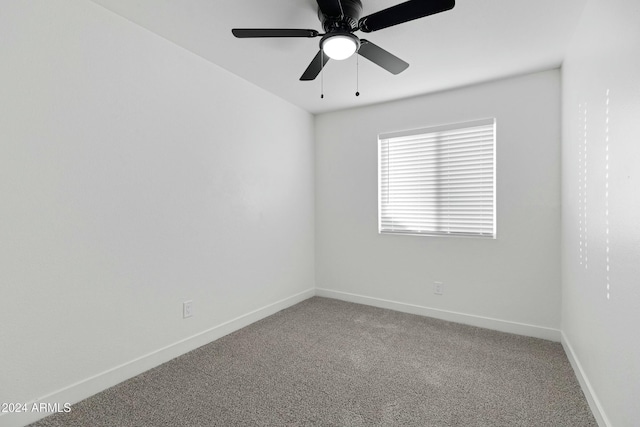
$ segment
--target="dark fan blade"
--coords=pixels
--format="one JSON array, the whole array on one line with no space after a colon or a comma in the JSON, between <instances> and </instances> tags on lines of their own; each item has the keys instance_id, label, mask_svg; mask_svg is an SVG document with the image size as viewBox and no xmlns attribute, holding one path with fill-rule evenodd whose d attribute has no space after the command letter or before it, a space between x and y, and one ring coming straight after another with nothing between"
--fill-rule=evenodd
<instances>
[{"instance_id":1,"label":"dark fan blade","mask_svg":"<svg viewBox=\"0 0 640 427\"><path fill-rule=\"evenodd\" d=\"M360 30L364 32L371 32L420 18L452 9L455 5L455 0L410 0L364 17L360 19L358 25Z\"/></svg>"},{"instance_id":2,"label":"dark fan blade","mask_svg":"<svg viewBox=\"0 0 640 427\"><path fill-rule=\"evenodd\" d=\"M393 74L398 74L408 68L409 64L378 46L366 40L360 39L361 44L358 53L358 54L366 58Z\"/></svg>"},{"instance_id":3,"label":"dark fan blade","mask_svg":"<svg viewBox=\"0 0 640 427\"><path fill-rule=\"evenodd\" d=\"M321 12L325 15L332 17L339 17L343 14L341 5L340 0L317 0L318 6Z\"/></svg>"},{"instance_id":4,"label":"dark fan blade","mask_svg":"<svg viewBox=\"0 0 640 427\"><path fill-rule=\"evenodd\" d=\"M314 80L329 60L329 57L320 50L311 62L299 80L303 81L307 81Z\"/></svg>"},{"instance_id":5,"label":"dark fan blade","mask_svg":"<svg viewBox=\"0 0 640 427\"><path fill-rule=\"evenodd\" d=\"M319 35L318 31L310 29L232 29L233 35L238 38L256 38L279 37L306 37L311 38L316 37Z\"/></svg>"}]
</instances>

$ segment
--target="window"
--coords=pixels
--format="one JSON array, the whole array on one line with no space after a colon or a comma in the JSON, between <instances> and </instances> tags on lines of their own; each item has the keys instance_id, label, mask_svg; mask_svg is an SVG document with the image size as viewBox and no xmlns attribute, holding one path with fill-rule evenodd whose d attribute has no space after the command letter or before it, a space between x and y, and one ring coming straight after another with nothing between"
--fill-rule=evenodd
<instances>
[{"instance_id":1,"label":"window","mask_svg":"<svg viewBox=\"0 0 640 427\"><path fill-rule=\"evenodd\" d=\"M495 118L380 135L378 139L379 161L379 233L421 235L473 236L495 238L496 229L495 198Z\"/></svg>"}]
</instances>

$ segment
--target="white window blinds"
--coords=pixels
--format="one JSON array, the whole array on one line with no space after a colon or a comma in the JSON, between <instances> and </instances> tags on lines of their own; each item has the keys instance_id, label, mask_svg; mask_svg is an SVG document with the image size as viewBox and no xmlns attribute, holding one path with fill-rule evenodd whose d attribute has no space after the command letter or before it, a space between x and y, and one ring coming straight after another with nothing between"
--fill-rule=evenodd
<instances>
[{"instance_id":1,"label":"white window blinds","mask_svg":"<svg viewBox=\"0 0 640 427\"><path fill-rule=\"evenodd\" d=\"M495 118L389 134L379 135L379 233L387 233L429 235L449 235L495 237Z\"/></svg>"}]
</instances>

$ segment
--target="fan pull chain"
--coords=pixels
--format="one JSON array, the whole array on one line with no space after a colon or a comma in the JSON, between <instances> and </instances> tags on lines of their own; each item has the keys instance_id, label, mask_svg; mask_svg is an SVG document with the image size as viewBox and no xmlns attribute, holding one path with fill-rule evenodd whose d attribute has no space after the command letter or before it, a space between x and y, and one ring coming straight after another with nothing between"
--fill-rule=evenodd
<instances>
[{"instance_id":1,"label":"fan pull chain","mask_svg":"<svg viewBox=\"0 0 640 427\"><path fill-rule=\"evenodd\" d=\"M358 54L356 51L356 92L355 94L357 98L360 95L359 90L359 61Z\"/></svg>"},{"instance_id":2,"label":"fan pull chain","mask_svg":"<svg viewBox=\"0 0 640 427\"><path fill-rule=\"evenodd\" d=\"M324 97L324 86L323 82L324 68L323 63L324 65L324 52L325 51L321 50L321 93L321 99L325 98Z\"/></svg>"}]
</instances>

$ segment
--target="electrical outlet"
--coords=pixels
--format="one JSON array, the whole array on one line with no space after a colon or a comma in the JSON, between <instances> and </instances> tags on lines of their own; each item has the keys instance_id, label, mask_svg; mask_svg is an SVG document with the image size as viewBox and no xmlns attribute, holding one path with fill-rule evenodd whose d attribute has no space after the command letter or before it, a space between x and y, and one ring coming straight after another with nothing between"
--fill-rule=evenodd
<instances>
[{"instance_id":1,"label":"electrical outlet","mask_svg":"<svg viewBox=\"0 0 640 427\"><path fill-rule=\"evenodd\" d=\"M434 294L439 295L443 295L443 283L441 282L434 282Z\"/></svg>"},{"instance_id":2,"label":"electrical outlet","mask_svg":"<svg viewBox=\"0 0 640 427\"><path fill-rule=\"evenodd\" d=\"M188 318L193 316L193 301L187 301L183 302L183 318Z\"/></svg>"}]
</instances>

